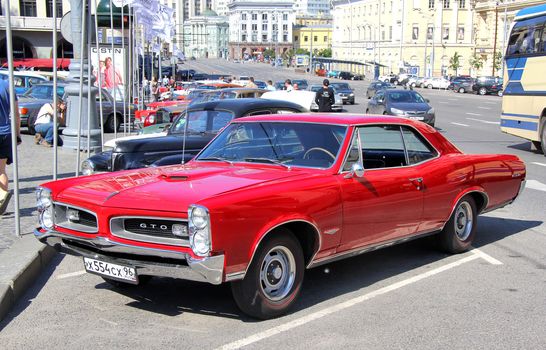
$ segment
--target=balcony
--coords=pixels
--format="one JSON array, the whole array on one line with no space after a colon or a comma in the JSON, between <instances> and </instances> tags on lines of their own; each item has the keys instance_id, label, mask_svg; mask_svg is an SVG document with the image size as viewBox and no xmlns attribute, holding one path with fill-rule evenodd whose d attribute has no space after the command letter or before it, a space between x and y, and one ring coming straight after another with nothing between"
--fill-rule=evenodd
<instances>
[{"instance_id":1,"label":"balcony","mask_svg":"<svg viewBox=\"0 0 546 350\"><path fill-rule=\"evenodd\" d=\"M46 17L31 17L15 16L11 16L11 24L12 30L21 31L51 31L53 26L52 18ZM5 30L7 27L7 20L5 16L0 16L0 29ZM60 28L60 23L61 19L59 17L57 20L57 28Z\"/></svg>"}]
</instances>

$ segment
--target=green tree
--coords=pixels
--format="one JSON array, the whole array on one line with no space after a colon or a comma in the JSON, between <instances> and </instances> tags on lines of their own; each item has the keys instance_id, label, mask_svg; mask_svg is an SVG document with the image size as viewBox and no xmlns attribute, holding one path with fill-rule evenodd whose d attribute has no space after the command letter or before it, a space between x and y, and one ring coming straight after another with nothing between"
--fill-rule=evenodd
<instances>
[{"instance_id":1,"label":"green tree","mask_svg":"<svg viewBox=\"0 0 546 350\"><path fill-rule=\"evenodd\" d=\"M497 72L501 69L502 65L502 61L503 57L502 53L499 51L498 51L494 54L493 59L493 68L495 72Z\"/></svg>"},{"instance_id":2,"label":"green tree","mask_svg":"<svg viewBox=\"0 0 546 350\"><path fill-rule=\"evenodd\" d=\"M480 56L482 55L473 54L475 55L471 56L469 62L471 67L475 69L476 70L481 70L479 69L483 68L483 58Z\"/></svg>"},{"instance_id":3,"label":"green tree","mask_svg":"<svg viewBox=\"0 0 546 350\"><path fill-rule=\"evenodd\" d=\"M449 67L450 68L454 70L456 77L458 74L458 70L461 66L460 62L460 58L463 56L457 53L459 52L455 52L453 56L450 58L449 63L450 64Z\"/></svg>"},{"instance_id":4,"label":"green tree","mask_svg":"<svg viewBox=\"0 0 546 350\"><path fill-rule=\"evenodd\" d=\"M275 51L272 49L267 49L262 52L262 53L264 57L269 57L273 58L275 55Z\"/></svg>"},{"instance_id":5,"label":"green tree","mask_svg":"<svg viewBox=\"0 0 546 350\"><path fill-rule=\"evenodd\" d=\"M323 49L319 50L317 54L315 55L318 57L332 57L332 52L331 48L325 48L327 49Z\"/></svg>"},{"instance_id":6,"label":"green tree","mask_svg":"<svg viewBox=\"0 0 546 350\"><path fill-rule=\"evenodd\" d=\"M297 50L296 48L295 54L298 55L309 55L309 50L302 48L298 48Z\"/></svg>"}]
</instances>

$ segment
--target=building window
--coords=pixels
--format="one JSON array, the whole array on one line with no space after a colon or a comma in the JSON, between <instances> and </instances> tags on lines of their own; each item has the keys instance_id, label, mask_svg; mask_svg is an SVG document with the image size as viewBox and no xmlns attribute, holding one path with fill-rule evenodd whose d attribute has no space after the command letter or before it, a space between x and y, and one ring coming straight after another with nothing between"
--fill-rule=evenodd
<instances>
[{"instance_id":1,"label":"building window","mask_svg":"<svg viewBox=\"0 0 546 350\"><path fill-rule=\"evenodd\" d=\"M443 8L445 9L449 9L450 7L450 0L443 0Z\"/></svg>"},{"instance_id":2,"label":"building window","mask_svg":"<svg viewBox=\"0 0 546 350\"><path fill-rule=\"evenodd\" d=\"M304 36L304 42L308 42L308 36Z\"/></svg>"},{"instance_id":3,"label":"building window","mask_svg":"<svg viewBox=\"0 0 546 350\"><path fill-rule=\"evenodd\" d=\"M46 16L49 17L53 17L53 0L47 0L46 12ZM63 15L62 0L56 0L56 9L57 11L56 16L57 18L61 18Z\"/></svg>"},{"instance_id":4,"label":"building window","mask_svg":"<svg viewBox=\"0 0 546 350\"><path fill-rule=\"evenodd\" d=\"M466 4L464 3L467 1L463 0L459 0L459 8L463 9L463 7L464 9Z\"/></svg>"},{"instance_id":5,"label":"building window","mask_svg":"<svg viewBox=\"0 0 546 350\"><path fill-rule=\"evenodd\" d=\"M449 27L447 27L447 24L444 24L444 26L442 34L442 39L445 40L449 40Z\"/></svg>"},{"instance_id":6,"label":"building window","mask_svg":"<svg viewBox=\"0 0 546 350\"><path fill-rule=\"evenodd\" d=\"M246 42L247 40L247 35L245 34L243 34L241 40L242 42Z\"/></svg>"},{"instance_id":7,"label":"building window","mask_svg":"<svg viewBox=\"0 0 546 350\"><path fill-rule=\"evenodd\" d=\"M262 24L262 31L267 31L267 24Z\"/></svg>"},{"instance_id":8,"label":"building window","mask_svg":"<svg viewBox=\"0 0 546 350\"><path fill-rule=\"evenodd\" d=\"M323 40L326 44L328 41L328 36L324 36L323 39Z\"/></svg>"},{"instance_id":9,"label":"building window","mask_svg":"<svg viewBox=\"0 0 546 350\"><path fill-rule=\"evenodd\" d=\"M317 42L318 40L318 36L314 36L313 39L314 42Z\"/></svg>"},{"instance_id":10,"label":"building window","mask_svg":"<svg viewBox=\"0 0 546 350\"><path fill-rule=\"evenodd\" d=\"M288 31L288 25L287 24L283 24L283 31Z\"/></svg>"},{"instance_id":11,"label":"building window","mask_svg":"<svg viewBox=\"0 0 546 350\"><path fill-rule=\"evenodd\" d=\"M20 0L20 14L21 16L32 17L37 17L37 9L36 0Z\"/></svg>"},{"instance_id":12,"label":"building window","mask_svg":"<svg viewBox=\"0 0 546 350\"><path fill-rule=\"evenodd\" d=\"M241 26L241 30L244 31L248 30L247 29L247 25L246 24L242 24Z\"/></svg>"},{"instance_id":13,"label":"building window","mask_svg":"<svg viewBox=\"0 0 546 350\"><path fill-rule=\"evenodd\" d=\"M283 17L282 17L284 21L287 21L288 19L288 14L284 13L286 14L283 14Z\"/></svg>"},{"instance_id":14,"label":"building window","mask_svg":"<svg viewBox=\"0 0 546 350\"><path fill-rule=\"evenodd\" d=\"M262 34L262 42L266 42L267 40L267 34Z\"/></svg>"},{"instance_id":15,"label":"building window","mask_svg":"<svg viewBox=\"0 0 546 350\"><path fill-rule=\"evenodd\" d=\"M241 15L241 19L243 20L247 20L247 15L248 14L244 13L242 14Z\"/></svg>"},{"instance_id":16,"label":"building window","mask_svg":"<svg viewBox=\"0 0 546 350\"><path fill-rule=\"evenodd\" d=\"M295 42L299 41L298 40L298 36L295 36L294 39Z\"/></svg>"},{"instance_id":17,"label":"building window","mask_svg":"<svg viewBox=\"0 0 546 350\"><path fill-rule=\"evenodd\" d=\"M389 40L392 40L392 35L393 27L391 26L389 26Z\"/></svg>"},{"instance_id":18,"label":"building window","mask_svg":"<svg viewBox=\"0 0 546 350\"><path fill-rule=\"evenodd\" d=\"M262 19L263 21L267 21L267 14L263 13L265 14L262 14Z\"/></svg>"},{"instance_id":19,"label":"building window","mask_svg":"<svg viewBox=\"0 0 546 350\"><path fill-rule=\"evenodd\" d=\"M252 19L253 21L257 20L257 14L252 14Z\"/></svg>"},{"instance_id":20,"label":"building window","mask_svg":"<svg viewBox=\"0 0 546 350\"><path fill-rule=\"evenodd\" d=\"M465 29L464 26L459 26L457 30L457 40L464 40Z\"/></svg>"},{"instance_id":21,"label":"building window","mask_svg":"<svg viewBox=\"0 0 546 350\"><path fill-rule=\"evenodd\" d=\"M288 42L288 36L289 35L285 34L283 36L283 42Z\"/></svg>"},{"instance_id":22,"label":"building window","mask_svg":"<svg viewBox=\"0 0 546 350\"><path fill-rule=\"evenodd\" d=\"M429 0L428 3L428 8L430 9L434 9L435 5L434 6L435 0Z\"/></svg>"},{"instance_id":23,"label":"building window","mask_svg":"<svg viewBox=\"0 0 546 350\"><path fill-rule=\"evenodd\" d=\"M257 34L252 34L252 42L257 42Z\"/></svg>"},{"instance_id":24,"label":"building window","mask_svg":"<svg viewBox=\"0 0 546 350\"><path fill-rule=\"evenodd\" d=\"M413 25L412 36L412 40L418 40L419 38L419 28L417 24L415 24Z\"/></svg>"},{"instance_id":25,"label":"building window","mask_svg":"<svg viewBox=\"0 0 546 350\"><path fill-rule=\"evenodd\" d=\"M427 34L426 38L427 40L431 40L433 39L434 27L430 25L427 28Z\"/></svg>"},{"instance_id":26,"label":"building window","mask_svg":"<svg viewBox=\"0 0 546 350\"><path fill-rule=\"evenodd\" d=\"M384 41L385 39L385 32L383 29L381 32L381 40Z\"/></svg>"},{"instance_id":27,"label":"building window","mask_svg":"<svg viewBox=\"0 0 546 350\"><path fill-rule=\"evenodd\" d=\"M253 31L257 31L257 24L252 24L252 29Z\"/></svg>"}]
</instances>

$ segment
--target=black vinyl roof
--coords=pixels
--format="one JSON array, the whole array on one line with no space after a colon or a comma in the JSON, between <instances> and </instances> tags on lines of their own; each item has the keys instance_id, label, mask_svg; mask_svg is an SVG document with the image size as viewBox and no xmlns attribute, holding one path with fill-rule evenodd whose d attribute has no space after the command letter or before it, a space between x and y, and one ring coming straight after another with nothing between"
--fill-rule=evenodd
<instances>
[{"instance_id":1,"label":"black vinyl roof","mask_svg":"<svg viewBox=\"0 0 546 350\"><path fill-rule=\"evenodd\" d=\"M188 111L203 110L214 110L219 109L232 111L236 116L240 116L252 110L272 108L291 108L303 112L307 111L301 105L291 102L280 100L257 98L239 98L235 99L224 99L197 103L188 108Z\"/></svg>"}]
</instances>

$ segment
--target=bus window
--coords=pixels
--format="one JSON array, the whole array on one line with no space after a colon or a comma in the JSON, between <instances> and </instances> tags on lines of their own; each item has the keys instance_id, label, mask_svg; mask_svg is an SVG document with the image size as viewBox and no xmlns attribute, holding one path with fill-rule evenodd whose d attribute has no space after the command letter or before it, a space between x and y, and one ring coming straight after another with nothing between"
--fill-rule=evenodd
<instances>
[{"instance_id":1,"label":"bus window","mask_svg":"<svg viewBox=\"0 0 546 350\"><path fill-rule=\"evenodd\" d=\"M507 55L518 55L533 54L539 52L544 51L543 47L546 43L542 40L544 24L544 18L534 18L517 22L514 26L508 42Z\"/></svg>"}]
</instances>

